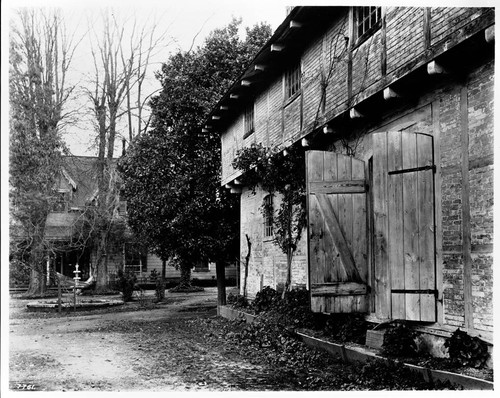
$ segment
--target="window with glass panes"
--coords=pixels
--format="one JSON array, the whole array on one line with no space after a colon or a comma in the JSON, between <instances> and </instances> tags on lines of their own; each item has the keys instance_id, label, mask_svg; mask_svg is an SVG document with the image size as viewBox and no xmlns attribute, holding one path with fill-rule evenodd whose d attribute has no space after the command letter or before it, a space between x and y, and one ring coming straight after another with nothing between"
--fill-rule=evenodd
<instances>
[{"instance_id":1,"label":"window with glass panes","mask_svg":"<svg viewBox=\"0 0 500 398\"><path fill-rule=\"evenodd\" d=\"M290 98L300 91L301 87L301 76L300 63L298 63L285 72L285 100Z\"/></svg>"},{"instance_id":2,"label":"window with glass panes","mask_svg":"<svg viewBox=\"0 0 500 398\"><path fill-rule=\"evenodd\" d=\"M364 35L368 34L379 26L380 26L381 16L382 12L381 7L356 7L356 27L357 39L359 39Z\"/></svg>"},{"instance_id":3,"label":"window with glass panes","mask_svg":"<svg viewBox=\"0 0 500 398\"><path fill-rule=\"evenodd\" d=\"M273 236L273 212L272 210L268 212L267 211L264 217L264 237L269 237ZM264 199L264 207L267 209L273 209L273 199L272 195L267 195Z\"/></svg>"},{"instance_id":4,"label":"window with glass panes","mask_svg":"<svg viewBox=\"0 0 500 398\"><path fill-rule=\"evenodd\" d=\"M249 106L248 106L245 111L244 126L245 131L244 132L244 138L248 137L250 135L254 132L254 106L253 104Z\"/></svg>"}]
</instances>

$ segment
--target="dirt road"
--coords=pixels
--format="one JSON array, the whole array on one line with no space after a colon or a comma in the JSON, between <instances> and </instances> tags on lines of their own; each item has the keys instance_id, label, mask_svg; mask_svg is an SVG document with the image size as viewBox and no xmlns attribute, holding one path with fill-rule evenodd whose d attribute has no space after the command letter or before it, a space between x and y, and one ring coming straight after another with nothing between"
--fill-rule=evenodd
<instances>
[{"instance_id":1,"label":"dirt road","mask_svg":"<svg viewBox=\"0 0 500 398\"><path fill-rule=\"evenodd\" d=\"M73 315L49 317L40 313L30 314L26 312L26 300L11 299L10 310L9 344L10 348L10 389L24 389L33 388L52 391L97 390L127 391L132 390L187 390L198 387L185 384L177 374L177 369L169 373L168 368L155 377L148 369L155 370L158 359L146 352L143 343L152 336L144 336L139 324L144 321L156 323L158 332L166 331L164 325L185 321L191 318L207 317L215 315L216 290L208 287L205 292L187 295L183 294L169 295L166 304L154 309L141 309L138 303L126 304L127 308L121 308L117 311L90 315ZM179 340L179 336L171 335L171 341ZM127 330L127 325L132 327Z\"/></svg>"}]
</instances>

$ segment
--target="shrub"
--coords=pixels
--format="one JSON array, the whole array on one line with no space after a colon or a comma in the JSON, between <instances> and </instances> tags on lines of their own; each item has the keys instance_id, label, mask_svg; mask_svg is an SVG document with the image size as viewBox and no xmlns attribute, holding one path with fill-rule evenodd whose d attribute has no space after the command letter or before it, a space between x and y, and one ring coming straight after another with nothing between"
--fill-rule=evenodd
<instances>
[{"instance_id":1,"label":"shrub","mask_svg":"<svg viewBox=\"0 0 500 398\"><path fill-rule=\"evenodd\" d=\"M387 330L384 336L384 341L382 346L384 354L395 357L414 357L417 353L417 345L415 341L417 334L403 321L397 321L394 325Z\"/></svg>"},{"instance_id":2,"label":"shrub","mask_svg":"<svg viewBox=\"0 0 500 398\"><path fill-rule=\"evenodd\" d=\"M364 318L364 314L331 314L326 321L325 329L325 333L340 342L352 342L360 344L364 344L366 339L366 332L368 328L368 324Z\"/></svg>"},{"instance_id":3,"label":"shrub","mask_svg":"<svg viewBox=\"0 0 500 398\"><path fill-rule=\"evenodd\" d=\"M134 272L128 271L124 272L120 269L118 272L118 281L117 286L118 290L122 293L124 302L127 302L132 300L133 293L134 289L137 279Z\"/></svg>"},{"instance_id":4,"label":"shrub","mask_svg":"<svg viewBox=\"0 0 500 398\"><path fill-rule=\"evenodd\" d=\"M227 303L231 305L235 308L247 308L249 305L247 298L239 294L237 294L229 293L228 297L227 298Z\"/></svg>"},{"instance_id":5,"label":"shrub","mask_svg":"<svg viewBox=\"0 0 500 398\"><path fill-rule=\"evenodd\" d=\"M255 298L252 303L252 307L255 311L257 313L270 310L275 302L279 300L279 296L276 290L268 286L267 286L257 293Z\"/></svg>"},{"instance_id":6,"label":"shrub","mask_svg":"<svg viewBox=\"0 0 500 398\"><path fill-rule=\"evenodd\" d=\"M487 360L489 356L487 344L478 338L471 336L464 331L457 329L450 337L445 340L445 345L448 349L449 356L451 361L462 366L471 366L477 368L483 366Z\"/></svg>"}]
</instances>

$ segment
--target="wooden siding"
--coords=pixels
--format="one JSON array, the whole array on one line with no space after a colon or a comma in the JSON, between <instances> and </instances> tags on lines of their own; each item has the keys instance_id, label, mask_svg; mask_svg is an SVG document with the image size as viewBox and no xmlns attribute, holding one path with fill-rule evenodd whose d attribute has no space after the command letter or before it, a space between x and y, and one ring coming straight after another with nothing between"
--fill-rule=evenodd
<instances>
[{"instance_id":1,"label":"wooden siding","mask_svg":"<svg viewBox=\"0 0 500 398\"><path fill-rule=\"evenodd\" d=\"M239 174L230 166L237 150L254 142L260 142L267 146L289 145L290 140L296 141L311 131L360 101L382 89L395 80L422 65L428 60L458 43L465 34L469 36L476 30L482 29L487 21L493 22L492 13L489 9L473 8L424 8L386 7L383 26L359 46L346 49L346 39L350 33L349 12L338 16L324 34L313 40L301 55L302 69L302 88L300 97L288 104L284 103L282 75L270 80L266 89L255 98L256 108L255 112L256 132L243 142L243 120L238 116L222 133L222 155L223 159L222 184L229 182ZM478 19L483 16L485 22L478 23ZM302 113L296 111L302 103Z\"/></svg>"}]
</instances>

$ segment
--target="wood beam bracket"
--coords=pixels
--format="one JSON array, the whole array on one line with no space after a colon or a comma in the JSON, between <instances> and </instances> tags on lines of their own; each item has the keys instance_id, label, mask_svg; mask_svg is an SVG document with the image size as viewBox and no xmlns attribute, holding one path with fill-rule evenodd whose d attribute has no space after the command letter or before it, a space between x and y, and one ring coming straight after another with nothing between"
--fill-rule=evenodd
<instances>
[{"instance_id":1,"label":"wood beam bracket","mask_svg":"<svg viewBox=\"0 0 500 398\"><path fill-rule=\"evenodd\" d=\"M494 43L495 39L495 25L493 25L485 29L485 39L487 43Z\"/></svg>"},{"instance_id":2,"label":"wood beam bracket","mask_svg":"<svg viewBox=\"0 0 500 398\"><path fill-rule=\"evenodd\" d=\"M397 98L400 97L400 94L390 87L386 87L383 91L383 96L385 100L389 100L393 98Z\"/></svg>"},{"instance_id":3,"label":"wood beam bracket","mask_svg":"<svg viewBox=\"0 0 500 398\"><path fill-rule=\"evenodd\" d=\"M362 114L354 108L351 108L349 114L350 118L352 119L361 118L365 116Z\"/></svg>"},{"instance_id":4,"label":"wood beam bracket","mask_svg":"<svg viewBox=\"0 0 500 398\"><path fill-rule=\"evenodd\" d=\"M448 73L448 72L442 65L435 61L432 61L427 64L427 71L429 75L433 75L444 74Z\"/></svg>"},{"instance_id":5,"label":"wood beam bracket","mask_svg":"<svg viewBox=\"0 0 500 398\"><path fill-rule=\"evenodd\" d=\"M279 52L283 50L284 48L284 46L279 44L271 44L271 52Z\"/></svg>"}]
</instances>

